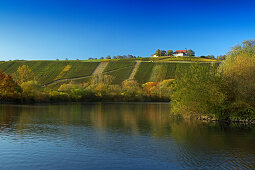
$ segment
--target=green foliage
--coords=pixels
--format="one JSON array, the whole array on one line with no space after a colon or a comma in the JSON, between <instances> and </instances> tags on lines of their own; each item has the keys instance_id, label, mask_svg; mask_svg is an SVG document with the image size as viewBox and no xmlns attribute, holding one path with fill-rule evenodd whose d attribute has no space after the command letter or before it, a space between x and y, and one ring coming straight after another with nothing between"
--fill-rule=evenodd
<instances>
[{"instance_id":1,"label":"green foliage","mask_svg":"<svg viewBox=\"0 0 255 170\"><path fill-rule=\"evenodd\" d=\"M204 65L193 65L187 70L183 69L177 69L175 90L171 97L172 101L172 111L184 115L192 116L193 115L199 116L203 115L212 116L221 119L255 120L255 52L255 41L244 41L242 44L233 48L228 54L225 61L217 68L217 65L208 67Z\"/></svg>"},{"instance_id":2,"label":"green foliage","mask_svg":"<svg viewBox=\"0 0 255 170\"><path fill-rule=\"evenodd\" d=\"M141 90L142 91L137 81L133 80L125 80L124 82L123 80L122 87L124 95L133 97L141 94Z\"/></svg>"},{"instance_id":3,"label":"green foliage","mask_svg":"<svg viewBox=\"0 0 255 170\"><path fill-rule=\"evenodd\" d=\"M23 94L32 94L32 95L40 91L41 87L38 83L37 81L25 81L27 82L23 82L21 85L21 89L22 87Z\"/></svg>"},{"instance_id":4,"label":"green foliage","mask_svg":"<svg viewBox=\"0 0 255 170\"><path fill-rule=\"evenodd\" d=\"M154 55L159 57L162 56L172 56L173 55L173 51L171 50L166 50L168 51L157 49L155 53L154 54Z\"/></svg>"},{"instance_id":5,"label":"green foliage","mask_svg":"<svg viewBox=\"0 0 255 170\"><path fill-rule=\"evenodd\" d=\"M156 56L160 56L161 50L157 49L155 53L153 54Z\"/></svg>"},{"instance_id":6,"label":"green foliage","mask_svg":"<svg viewBox=\"0 0 255 170\"><path fill-rule=\"evenodd\" d=\"M89 87L99 96L104 96L108 94L108 90L110 85L111 85L114 78L112 77L114 76L101 74L100 75L96 75L92 77L90 83Z\"/></svg>"},{"instance_id":7,"label":"green foliage","mask_svg":"<svg viewBox=\"0 0 255 170\"><path fill-rule=\"evenodd\" d=\"M228 109L229 109L228 112L232 114L230 114L230 119L233 120L255 120L255 107L248 104L249 103L238 101L240 102L235 102L230 105Z\"/></svg>"},{"instance_id":8,"label":"green foliage","mask_svg":"<svg viewBox=\"0 0 255 170\"><path fill-rule=\"evenodd\" d=\"M190 50L187 51L187 55L190 56L195 56L195 52L194 51L190 49Z\"/></svg>"},{"instance_id":9,"label":"green foliage","mask_svg":"<svg viewBox=\"0 0 255 170\"><path fill-rule=\"evenodd\" d=\"M171 98L172 107L172 111L178 114L182 114L187 116L209 115L213 115L217 117L221 117L225 116L220 110L225 101L225 94L221 91L220 87L221 83L221 76L217 72L217 66L203 65L197 64L193 64L188 68L178 67L176 73L175 88Z\"/></svg>"},{"instance_id":10,"label":"green foliage","mask_svg":"<svg viewBox=\"0 0 255 170\"><path fill-rule=\"evenodd\" d=\"M173 56L173 50L167 50L167 56Z\"/></svg>"},{"instance_id":11,"label":"green foliage","mask_svg":"<svg viewBox=\"0 0 255 170\"><path fill-rule=\"evenodd\" d=\"M245 41L240 45L235 47L230 51L226 57L226 60L221 64L219 68L219 72L223 75L224 80L227 84L228 88L228 93L229 99L233 103L242 103L242 106L245 105L255 108L255 52L255 43L254 39L249 41Z\"/></svg>"}]
</instances>

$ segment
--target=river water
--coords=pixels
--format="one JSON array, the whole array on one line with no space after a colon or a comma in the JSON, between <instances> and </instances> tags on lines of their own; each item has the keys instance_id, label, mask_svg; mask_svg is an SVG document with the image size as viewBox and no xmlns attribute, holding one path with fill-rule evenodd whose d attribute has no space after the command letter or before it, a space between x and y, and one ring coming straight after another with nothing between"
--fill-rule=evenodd
<instances>
[{"instance_id":1,"label":"river water","mask_svg":"<svg viewBox=\"0 0 255 170\"><path fill-rule=\"evenodd\" d=\"M90 103L84 104L44 105L0 105L0 169L62 169L163 169L234 169L255 168L255 128L249 126L237 125L229 126L216 123L208 123L197 121L177 120L169 116L170 110L169 104L141 103Z\"/></svg>"}]
</instances>

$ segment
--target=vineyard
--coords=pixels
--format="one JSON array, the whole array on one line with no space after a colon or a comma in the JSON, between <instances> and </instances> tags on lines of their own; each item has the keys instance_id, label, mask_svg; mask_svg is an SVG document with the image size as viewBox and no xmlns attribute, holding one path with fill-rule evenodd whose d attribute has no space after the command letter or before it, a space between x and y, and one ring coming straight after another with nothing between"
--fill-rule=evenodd
<instances>
[{"instance_id":1,"label":"vineyard","mask_svg":"<svg viewBox=\"0 0 255 170\"><path fill-rule=\"evenodd\" d=\"M76 77L87 76L91 75L99 63L97 62L78 62L72 61L68 62L64 61L10 61L8 62L4 62L0 64L0 70L8 74L11 74L17 71L18 67L24 65L28 65L32 70L37 80L40 84L46 84L51 82L57 79L71 78ZM69 69L65 71L64 69L68 69L67 68Z\"/></svg>"},{"instance_id":2,"label":"vineyard","mask_svg":"<svg viewBox=\"0 0 255 170\"><path fill-rule=\"evenodd\" d=\"M60 80L66 80L64 79L72 80L73 78L77 78L72 82L81 83L86 82L100 63L101 62L93 62L71 61L9 61L7 62L0 62L0 70L8 74L11 74L17 71L18 67L24 65L28 65L32 70L38 82L42 85L50 83L56 83ZM192 62L162 62L170 58L162 57L158 59L157 57L158 61L142 61L135 74L134 79L138 81L141 84L151 81L161 81L165 79L174 79L177 66L178 67L185 67L189 66ZM108 63L103 71L103 74L113 75L114 79L113 84L121 84L125 80L129 78L136 63L135 61L122 60L115 61L113 60L108 62ZM199 63L202 64L210 64L206 63ZM82 79L76 79L80 77Z\"/></svg>"},{"instance_id":3,"label":"vineyard","mask_svg":"<svg viewBox=\"0 0 255 170\"><path fill-rule=\"evenodd\" d=\"M135 62L123 62L117 61L119 62L109 62L107 66L104 71L104 73L109 74L107 75L112 75L114 78L113 83L116 84L121 84L124 80L128 79L130 75L135 64Z\"/></svg>"},{"instance_id":4,"label":"vineyard","mask_svg":"<svg viewBox=\"0 0 255 170\"><path fill-rule=\"evenodd\" d=\"M188 67L192 64L195 64L193 63L179 63L161 62L142 62L139 67L137 72L135 76L135 80L136 80L141 84L148 82L163 81L161 80L168 79L174 79L175 77L176 68L179 67ZM210 63L201 63L199 64L204 64L210 66Z\"/></svg>"}]
</instances>

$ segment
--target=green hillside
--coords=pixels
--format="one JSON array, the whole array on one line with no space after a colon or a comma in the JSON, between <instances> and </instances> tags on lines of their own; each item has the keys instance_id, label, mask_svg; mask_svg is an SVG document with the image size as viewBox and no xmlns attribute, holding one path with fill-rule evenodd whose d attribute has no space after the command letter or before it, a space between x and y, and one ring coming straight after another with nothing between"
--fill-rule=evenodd
<instances>
[{"instance_id":1,"label":"green hillside","mask_svg":"<svg viewBox=\"0 0 255 170\"><path fill-rule=\"evenodd\" d=\"M144 84L142 83L157 81L158 78L167 79L174 79L175 77L176 68L179 67L187 67L191 64L194 64L192 63L179 63L161 62L142 62L139 67L135 76L135 81L136 79L139 83ZM202 64L210 65L210 63L199 63Z\"/></svg>"},{"instance_id":2,"label":"green hillside","mask_svg":"<svg viewBox=\"0 0 255 170\"><path fill-rule=\"evenodd\" d=\"M8 74L12 74L13 73L17 70L19 66L26 65L27 65L31 68L34 73L36 78L40 84L46 84L58 79L60 79L78 77L91 75L92 73L96 68L99 63L100 62L86 62L66 61L11 61L7 62L4 62L0 64L0 70ZM63 70L68 66L69 66L69 70Z\"/></svg>"},{"instance_id":3,"label":"green hillside","mask_svg":"<svg viewBox=\"0 0 255 170\"><path fill-rule=\"evenodd\" d=\"M28 65L33 71L38 82L43 85L50 83L58 83L58 82L66 79L71 80L74 78L73 82L79 83L86 82L100 63L100 62L66 61L48 61L16 61L0 62L0 70L8 74L12 74L17 70L19 66ZM161 61L168 58L162 57L161 60L155 61L142 61L134 77L135 80L142 84L151 81L157 81L165 79L171 79L175 78L175 72L177 67L180 66L185 67L189 65L194 62L183 62ZM128 79L131 74L136 63L136 60L110 60L104 69L103 74L113 75L114 79L114 84L121 84L124 80ZM210 62L200 63L201 64L208 64L212 62Z\"/></svg>"},{"instance_id":4,"label":"green hillside","mask_svg":"<svg viewBox=\"0 0 255 170\"><path fill-rule=\"evenodd\" d=\"M113 83L116 84L121 84L124 80L128 79L132 71L135 64L135 62L127 62L115 61L117 62L112 61L114 62L109 62L107 66L103 72L104 73L111 75L115 78L114 79Z\"/></svg>"}]
</instances>

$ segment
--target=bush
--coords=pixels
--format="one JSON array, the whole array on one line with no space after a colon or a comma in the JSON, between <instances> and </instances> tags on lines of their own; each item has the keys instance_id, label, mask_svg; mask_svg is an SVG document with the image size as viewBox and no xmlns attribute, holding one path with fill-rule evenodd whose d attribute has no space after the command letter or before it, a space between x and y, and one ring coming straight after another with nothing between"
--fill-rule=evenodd
<instances>
[{"instance_id":1,"label":"bush","mask_svg":"<svg viewBox=\"0 0 255 170\"><path fill-rule=\"evenodd\" d=\"M141 95L142 91L142 90L137 82L138 81L132 80L125 80L124 82L123 80L122 87L122 88L124 95L131 97L137 96Z\"/></svg>"},{"instance_id":2,"label":"bush","mask_svg":"<svg viewBox=\"0 0 255 170\"><path fill-rule=\"evenodd\" d=\"M171 97L172 110L174 113L181 114L189 116L212 115L218 117L222 117L221 106L224 105L225 99L225 94L220 90L221 84L221 76L217 72L217 67L208 65L193 64L188 68L183 69L177 68L176 78L174 91Z\"/></svg>"}]
</instances>

